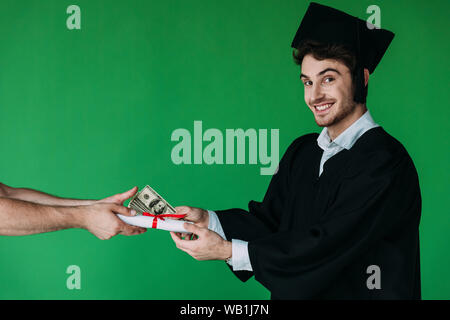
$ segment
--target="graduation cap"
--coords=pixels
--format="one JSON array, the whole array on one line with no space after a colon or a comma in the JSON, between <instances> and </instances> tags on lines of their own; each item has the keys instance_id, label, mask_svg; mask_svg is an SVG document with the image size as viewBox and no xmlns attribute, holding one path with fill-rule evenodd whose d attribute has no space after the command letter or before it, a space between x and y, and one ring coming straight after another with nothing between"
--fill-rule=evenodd
<instances>
[{"instance_id":1,"label":"graduation cap","mask_svg":"<svg viewBox=\"0 0 450 320\"><path fill-rule=\"evenodd\" d=\"M291 46L297 49L305 41L310 40L326 44L342 44L355 54L357 63L357 68L356 72L357 78L357 89L355 93L355 101L362 100L358 97L360 90L364 88L364 78L363 69L367 68L370 74L374 71L394 37L394 33L385 29L369 28L367 22L344 12L317 3L311 2L304 16L293 40Z\"/></svg>"}]
</instances>

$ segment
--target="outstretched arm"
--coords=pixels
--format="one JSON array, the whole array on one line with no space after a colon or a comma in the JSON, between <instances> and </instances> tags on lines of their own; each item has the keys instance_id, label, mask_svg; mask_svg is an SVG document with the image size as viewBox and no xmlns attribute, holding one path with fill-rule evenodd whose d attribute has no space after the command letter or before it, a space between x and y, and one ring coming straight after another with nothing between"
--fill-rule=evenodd
<instances>
[{"instance_id":1,"label":"outstretched arm","mask_svg":"<svg viewBox=\"0 0 450 320\"><path fill-rule=\"evenodd\" d=\"M71 228L82 228L88 230L97 237L101 239L108 239L117 234L132 235L143 233L146 229L128 225L115 216L117 213L125 215L133 215L132 210L121 205L125 200L136 192L136 187L124 193L115 195L98 201L92 204L71 206L67 205L55 205L41 204L7 197L4 188L0 188L0 235L26 235L53 231Z\"/></svg>"},{"instance_id":2,"label":"outstretched arm","mask_svg":"<svg viewBox=\"0 0 450 320\"><path fill-rule=\"evenodd\" d=\"M63 207L55 207L28 202L20 200L5 198L0 198L0 235L25 235L53 231L81 226L81 222L78 215L76 215L76 210L70 209Z\"/></svg>"},{"instance_id":3,"label":"outstretched arm","mask_svg":"<svg viewBox=\"0 0 450 320\"><path fill-rule=\"evenodd\" d=\"M39 191L27 188L16 188L0 183L0 196L5 198L21 200L40 204L47 205L69 206L84 205L88 205L92 204L96 202L96 200L84 200L74 199L62 198L55 196Z\"/></svg>"},{"instance_id":4,"label":"outstretched arm","mask_svg":"<svg viewBox=\"0 0 450 320\"><path fill-rule=\"evenodd\" d=\"M72 206L89 205L100 202L113 203L122 205L125 201L131 197L137 192L138 188L134 187L126 192L118 194L99 200L87 200L79 199L63 198L48 194L37 190L26 188L16 188L0 183L0 197L19 200L45 205L56 206Z\"/></svg>"}]
</instances>

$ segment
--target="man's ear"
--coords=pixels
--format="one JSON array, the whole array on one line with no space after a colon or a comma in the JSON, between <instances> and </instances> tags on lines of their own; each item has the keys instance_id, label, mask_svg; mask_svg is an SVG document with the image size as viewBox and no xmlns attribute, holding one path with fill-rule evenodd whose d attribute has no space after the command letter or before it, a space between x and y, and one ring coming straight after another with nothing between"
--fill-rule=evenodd
<instances>
[{"instance_id":1,"label":"man's ear","mask_svg":"<svg viewBox=\"0 0 450 320\"><path fill-rule=\"evenodd\" d=\"M369 73L368 69L365 68L364 71L364 85L367 87L369 79Z\"/></svg>"}]
</instances>

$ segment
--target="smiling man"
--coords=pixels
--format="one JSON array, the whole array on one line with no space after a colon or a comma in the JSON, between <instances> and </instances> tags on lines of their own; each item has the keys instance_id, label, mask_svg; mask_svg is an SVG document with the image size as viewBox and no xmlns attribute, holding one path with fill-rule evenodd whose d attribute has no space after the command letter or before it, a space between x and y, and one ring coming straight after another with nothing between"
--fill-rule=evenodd
<instances>
[{"instance_id":1,"label":"smiling man","mask_svg":"<svg viewBox=\"0 0 450 320\"><path fill-rule=\"evenodd\" d=\"M334 140L338 136L347 128L364 114L367 110L365 105L355 103L351 94L353 86L352 71L353 67L334 59L339 59L340 54L345 54L345 48L336 49L333 53L331 48L327 48L327 53L321 55L315 48L320 48L320 44L315 44L310 42L304 44L296 59L302 66L302 72L300 77L304 85L305 93L304 95L306 103L314 114L316 123L321 127L326 127L325 131L329 136L330 140ZM365 77L364 81L366 86L368 81L368 72L365 68ZM324 58L327 56L331 58Z\"/></svg>"},{"instance_id":2,"label":"smiling man","mask_svg":"<svg viewBox=\"0 0 450 320\"><path fill-rule=\"evenodd\" d=\"M244 282L252 275L270 291L273 299L421 299L419 241L419 224L421 212L421 197L416 169L405 148L374 121L367 109L366 100L369 79L395 35L387 30L367 28L366 22L329 7L311 3L292 42L294 61L301 66L300 78L303 83L305 102L312 112L316 123L323 128L320 134L309 134L298 138L289 146L280 163L278 173L274 175L262 202L250 201L248 211L237 209L213 211L189 207L178 207L176 212L188 214L185 219L193 221L195 225L185 224L186 229L198 236L193 240L175 233L170 234L178 247L198 260L218 259L227 261L235 274Z\"/></svg>"}]
</instances>

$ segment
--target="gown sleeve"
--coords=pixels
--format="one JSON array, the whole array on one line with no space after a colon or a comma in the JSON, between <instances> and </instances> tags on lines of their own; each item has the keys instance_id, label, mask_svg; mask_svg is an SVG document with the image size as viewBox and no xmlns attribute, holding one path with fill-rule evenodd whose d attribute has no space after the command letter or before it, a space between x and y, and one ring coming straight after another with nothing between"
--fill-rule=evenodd
<instances>
[{"instance_id":1,"label":"gown sleeve","mask_svg":"<svg viewBox=\"0 0 450 320\"><path fill-rule=\"evenodd\" d=\"M252 201L249 202L249 211L241 209L215 210L227 239L230 241L233 239L248 241L263 237L275 232L278 228L280 221L280 217L283 211L286 202L285 198L289 190L289 179L291 168L292 160L301 147L306 140L316 138L315 134L311 134L300 137L293 141L286 151L281 160L276 174L273 175L267 191L262 202ZM245 281L249 279L254 273L250 271L233 271L240 280Z\"/></svg>"},{"instance_id":2,"label":"gown sleeve","mask_svg":"<svg viewBox=\"0 0 450 320\"><path fill-rule=\"evenodd\" d=\"M366 158L367 163L362 168L343 179L338 195L318 223L303 231L293 230L268 234L267 236L249 241L248 248L255 279L271 291L273 296L280 298L310 299L329 286L342 270L363 254L373 245L397 226L415 219L420 219L420 208L421 202L417 174L411 159L406 152L395 155L378 155Z\"/></svg>"},{"instance_id":3,"label":"gown sleeve","mask_svg":"<svg viewBox=\"0 0 450 320\"><path fill-rule=\"evenodd\" d=\"M279 219L280 215L283 211L285 203L285 198L288 193L289 187L289 175L292 159L297 151L301 146L303 140L305 140L306 135L297 139L288 147L279 164L277 172L272 178L267 191L262 202L252 201L249 202L249 211L241 209L215 210L226 235L227 239L238 239L248 241L276 231L279 225Z\"/></svg>"}]
</instances>

